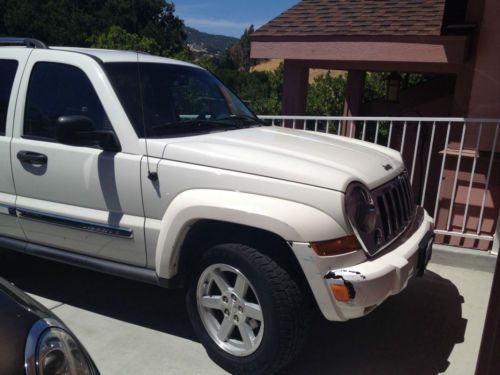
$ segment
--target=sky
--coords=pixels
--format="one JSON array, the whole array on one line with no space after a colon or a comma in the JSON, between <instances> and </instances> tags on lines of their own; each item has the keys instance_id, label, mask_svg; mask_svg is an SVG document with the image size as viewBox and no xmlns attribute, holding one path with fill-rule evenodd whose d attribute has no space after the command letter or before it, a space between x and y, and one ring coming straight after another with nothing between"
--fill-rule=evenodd
<instances>
[{"instance_id":1,"label":"sky","mask_svg":"<svg viewBox=\"0 0 500 375\"><path fill-rule=\"evenodd\" d=\"M175 4L176 10L175 14L184 20L185 24L200 31L216 34L240 37L245 29L252 24L257 28L261 26L277 16L281 13L297 3L300 0L200 0L170 0Z\"/></svg>"}]
</instances>

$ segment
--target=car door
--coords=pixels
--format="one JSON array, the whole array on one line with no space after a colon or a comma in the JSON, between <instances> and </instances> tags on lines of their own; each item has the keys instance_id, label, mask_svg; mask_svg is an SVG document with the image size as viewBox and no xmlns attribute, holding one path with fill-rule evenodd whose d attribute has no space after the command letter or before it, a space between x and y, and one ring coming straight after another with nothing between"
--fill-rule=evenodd
<instances>
[{"instance_id":1,"label":"car door","mask_svg":"<svg viewBox=\"0 0 500 375\"><path fill-rule=\"evenodd\" d=\"M143 267L146 263L144 235L144 217L140 185L140 165L141 155L122 151L104 151L98 147L84 146L84 133L70 131L71 142L62 141L61 130L68 131L61 124L61 118L84 118L92 123L95 131L111 133L124 145L128 136L121 131L116 131L120 118L115 112L122 111L107 81L97 62L85 55L74 52L35 50L27 63L25 76L21 85L15 121L17 130L12 141L11 153L13 177L17 190L17 215L29 241L65 251L70 251Z\"/></svg>"},{"instance_id":2,"label":"car door","mask_svg":"<svg viewBox=\"0 0 500 375\"><path fill-rule=\"evenodd\" d=\"M15 50L3 48L0 60L0 236L21 239L26 239L20 226L14 209L16 197L14 182L12 177L10 151L10 145L12 137L12 129L16 99L16 94L19 83L26 60L29 55L29 50Z\"/></svg>"}]
</instances>

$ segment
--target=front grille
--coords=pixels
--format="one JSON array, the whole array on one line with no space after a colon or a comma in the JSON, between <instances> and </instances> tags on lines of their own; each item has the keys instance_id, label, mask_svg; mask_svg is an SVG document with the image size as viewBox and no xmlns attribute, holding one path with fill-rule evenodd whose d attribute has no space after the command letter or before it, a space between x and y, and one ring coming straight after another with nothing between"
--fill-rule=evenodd
<instances>
[{"instance_id":1,"label":"front grille","mask_svg":"<svg viewBox=\"0 0 500 375\"><path fill-rule=\"evenodd\" d=\"M407 173L403 173L396 178L381 186L373 190L372 193L377 214L377 227L373 241L369 241L371 246L366 246L366 250L370 255L374 255L383 249L396 239L408 226L413 219L416 211L412 190Z\"/></svg>"}]
</instances>

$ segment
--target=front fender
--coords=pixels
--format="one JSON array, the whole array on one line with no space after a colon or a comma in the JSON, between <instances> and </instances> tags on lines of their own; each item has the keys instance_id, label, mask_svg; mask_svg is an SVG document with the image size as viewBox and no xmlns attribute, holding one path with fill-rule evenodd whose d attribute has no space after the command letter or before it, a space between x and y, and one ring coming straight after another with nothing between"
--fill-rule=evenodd
<instances>
[{"instance_id":1,"label":"front fender","mask_svg":"<svg viewBox=\"0 0 500 375\"><path fill-rule=\"evenodd\" d=\"M156 249L155 265L157 274L161 277L168 279L173 277L177 272L181 246L189 229L196 221L205 219L221 221L262 229L273 233L288 241L301 242L321 241L344 236L346 233L342 226L327 214L315 208L302 204L277 198L233 191L201 189L195 189L183 192L176 197L168 207L162 219L160 233Z\"/></svg>"}]
</instances>

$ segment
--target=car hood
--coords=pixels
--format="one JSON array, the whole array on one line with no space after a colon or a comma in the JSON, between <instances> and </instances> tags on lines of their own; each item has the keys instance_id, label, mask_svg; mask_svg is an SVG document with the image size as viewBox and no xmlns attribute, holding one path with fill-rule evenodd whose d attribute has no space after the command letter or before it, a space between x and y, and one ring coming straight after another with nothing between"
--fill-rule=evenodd
<instances>
[{"instance_id":1,"label":"car hood","mask_svg":"<svg viewBox=\"0 0 500 375\"><path fill-rule=\"evenodd\" d=\"M155 147L157 155L151 154L159 158L263 176L316 186L344 192L349 182L356 181L364 183L370 188L374 188L393 178L404 170L404 165L398 152L388 148L345 137L283 128L274 127L257 127L190 137L165 140L155 142L165 142L165 147Z\"/></svg>"}]
</instances>

